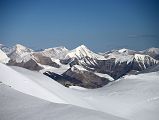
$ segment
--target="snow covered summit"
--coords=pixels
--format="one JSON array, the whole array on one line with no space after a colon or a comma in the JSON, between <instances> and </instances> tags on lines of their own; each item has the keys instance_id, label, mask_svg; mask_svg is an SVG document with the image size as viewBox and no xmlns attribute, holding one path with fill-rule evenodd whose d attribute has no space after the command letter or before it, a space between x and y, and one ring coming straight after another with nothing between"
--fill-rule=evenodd
<instances>
[{"instance_id":1,"label":"snow covered summit","mask_svg":"<svg viewBox=\"0 0 159 120\"><path fill-rule=\"evenodd\" d=\"M33 53L33 50L22 45L18 44L16 44L13 48L13 50L8 56L13 60L17 62L21 62L25 59L29 59L28 57L26 58L26 56L30 54L32 51ZM29 60L25 60L27 61Z\"/></svg>"},{"instance_id":2,"label":"snow covered summit","mask_svg":"<svg viewBox=\"0 0 159 120\"><path fill-rule=\"evenodd\" d=\"M88 49L85 45L82 45L70 51L66 56L66 58L76 58L81 59L85 57L87 57L95 59L104 59L104 57L95 53Z\"/></svg>"}]
</instances>

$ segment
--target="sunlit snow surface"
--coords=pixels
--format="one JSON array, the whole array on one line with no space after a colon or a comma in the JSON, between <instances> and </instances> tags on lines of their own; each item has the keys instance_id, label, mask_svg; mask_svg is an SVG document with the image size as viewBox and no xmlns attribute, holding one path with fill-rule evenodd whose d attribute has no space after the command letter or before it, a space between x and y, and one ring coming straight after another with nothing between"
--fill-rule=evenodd
<instances>
[{"instance_id":1,"label":"sunlit snow surface","mask_svg":"<svg viewBox=\"0 0 159 120\"><path fill-rule=\"evenodd\" d=\"M61 104L53 103L36 98L19 92L3 84L0 84L0 120L124 120L124 119L111 115L97 111L92 110L74 106L70 105Z\"/></svg>"},{"instance_id":2,"label":"sunlit snow surface","mask_svg":"<svg viewBox=\"0 0 159 120\"><path fill-rule=\"evenodd\" d=\"M37 72L30 71L23 68L15 67L9 67L0 63L0 79L4 84L8 85L12 88L24 93L52 102L56 103L60 103L60 105L69 104L91 109L90 111L95 110L102 113L96 115L101 117L101 119L107 120L111 120L114 118L105 118L99 115L105 115L116 116L124 119L131 120L158 120L159 118L159 72L155 72L143 74L126 76L117 81L116 81L111 84L98 89L84 89L86 90L78 89L66 88L58 83L47 77ZM90 114L88 114L88 118L84 115L82 115L77 119L82 120L93 120L95 114L92 113L92 118ZM58 111L59 116L73 113L72 109L65 110L68 112L60 114L60 110ZM7 102L6 100L0 103L0 109L2 112L2 103L8 105L6 104L11 104L11 101ZM7 113L8 110L13 114L14 109L9 109L9 105L5 111ZM52 114L57 113L53 109ZM32 112L37 116L38 112ZM3 101L2 97L0 97L0 101ZM3 114L4 118L8 114ZM10 99L11 98L7 97L5 99ZM47 107L42 108L47 110ZM24 107L28 107L25 104ZM77 109L80 111L83 109ZM51 113L51 110L47 112ZM96 118L95 120L101 120ZM40 111L42 110L37 107ZM74 108L76 111L76 106ZM72 118L73 120L77 118ZM58 119L61 120L63 119ZM48 108L49 109L49 105Z\"/></svg>"}]
</instances>

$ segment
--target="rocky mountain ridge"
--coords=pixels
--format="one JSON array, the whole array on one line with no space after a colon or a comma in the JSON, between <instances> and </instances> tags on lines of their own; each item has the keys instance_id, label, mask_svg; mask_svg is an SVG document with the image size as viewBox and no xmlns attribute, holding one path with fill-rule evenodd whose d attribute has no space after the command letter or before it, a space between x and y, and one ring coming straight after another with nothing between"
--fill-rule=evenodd
<instances>
[{"instance_id":1,"label":"rocky mountain ridge","mask_svg":"<svg viewBox=\"0 0 159 120\"><path fill-rule=\"evenodd\" d=\"M159 64L158 58L159 52L159 48L151 48L143 51L139 51L131 50L125 48L117 50L114 50L99 54L95 53L87 48L86 46L82 45L72 50L69 50L64 47L58 47L45 49L41 51L35 51L22 45L18 44L13 47L9 48L3 45L0 46L0 50L8 57L9 61L3 63L10 65L23 67L28 69L33 70L39 71L50 77L55 79L57 81L66 86L72 85L76 85L88 88L97 88L107 84L113 80L116 80L123 76L127 74L134 73L148 69L150 67L155 66ZM61 74L56 74L56 71L63 69L64 67L65 71ZM110 76L108 77L102 77L104 76Z\"/></svg>"}]
</instances>

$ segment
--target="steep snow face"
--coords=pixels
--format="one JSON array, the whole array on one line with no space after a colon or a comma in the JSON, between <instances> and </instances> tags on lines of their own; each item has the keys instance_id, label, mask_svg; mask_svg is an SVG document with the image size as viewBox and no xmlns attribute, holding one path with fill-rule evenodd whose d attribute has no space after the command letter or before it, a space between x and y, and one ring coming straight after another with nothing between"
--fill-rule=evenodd
<instances>
[{"instance_id":1,"label":"steep snow face","mask_svg":"<svg viewBox=\"0 0 159 120\"><path fill-rule=\"evenodd\" d=\"M0 48L0 62L3 63L8 63L9 59L9 58Z\"/></svg>"},{"instance_id":2,"label":"steep snow face","mask_svg":"<svg viewBox=\"0 0 159 120\"><path fill-rule=\"evenodd\" d=\"M136 54L135 53L134 58L135 60L144 64L150 64L154 63L155 64L159 63L159 61L154 59L148 55Z\"/></svg>"},{"instance_id":3,"label":"steep snow face","mask_svg":"<svg viewBox=\"0 0 159 120\"><path fill-rule=\"evenodd\" d=\"M148 55L136 54L135 53L134 58L137 60L142 62L146 61L144 60L149 57ZM154 58L149 58L152 59Z\"/></svg>"},{"instance_id":4,"label":"steep snow face","mask_svg":"<svg viewBox=\"0 0 159 120\"><path fill-rule=\"evenodd\" d=\"M24 61L25 62L29 60L30 58L31 60L31 55L30 55L32 51L33 53L33 50L22 45L18 44L13 47L14 49L14 51L13 52L9 54L9 57L13 60L17 62L21 62Z\"/></svg>"},{"instance_id":5,"label":"steep snow face","mask_svg":"<svg viewBox=\"0 0 159 120\"><path fill-rule=\"evenodd\" d=\"M56 48L51 48L45 49L45 50L41 52L41 54L47 57L53 58L56 59L64 59L64 58L68 52L69 50L64 47L54 47Z\"/></svg>"},{"instance_id":6,"label":"steep snow face","mask_svg":"<svg viewBox=\"0 0 159 120\"><path fill-rule=\"evenodd\" d=\"M97 53L94 53L87 48L86 46L82 45L69 52L66 56L66 58L76 58L81 59L85 57L87 57L95 59L105 59L104 56L96 54Z\"/></svg>"}]
</instances>

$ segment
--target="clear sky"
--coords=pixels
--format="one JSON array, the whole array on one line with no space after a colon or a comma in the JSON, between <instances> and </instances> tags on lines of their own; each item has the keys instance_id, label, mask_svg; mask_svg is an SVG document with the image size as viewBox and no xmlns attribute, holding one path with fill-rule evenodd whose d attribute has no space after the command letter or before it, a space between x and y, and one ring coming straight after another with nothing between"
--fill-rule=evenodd
<instances>
[{"instance_id":1,"label":"clear sky","mask_svg":"<svg viewBox=\"0 0 159 120\"><path fill-rule=\"evenodd\" d=\"M45 48L59 46L64 46L71 49L83 44L92 50L103 52L107 50L119 48L124 48L122 47L138 50L140 50L151 47L159 47L159 4L158 0L0 0L0 43L10 46L14 45L17 43L19 43L32 48L35 49Z\"/></svg>"}]
</instances>

